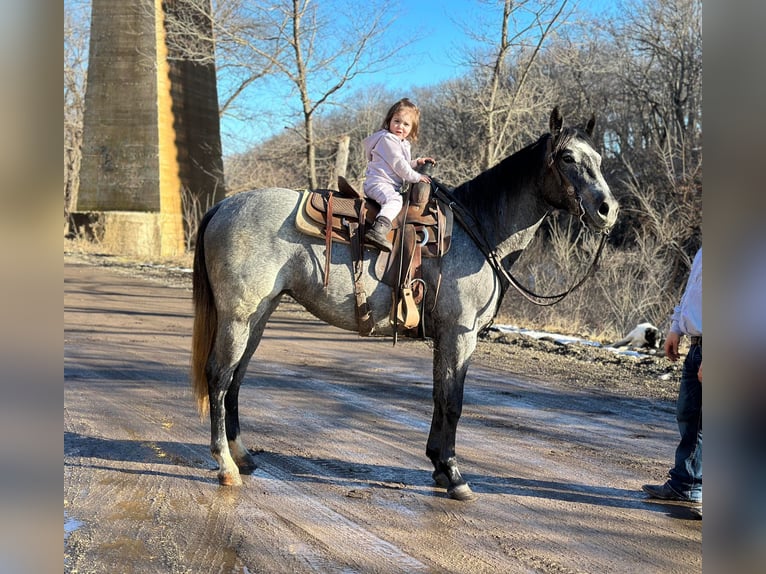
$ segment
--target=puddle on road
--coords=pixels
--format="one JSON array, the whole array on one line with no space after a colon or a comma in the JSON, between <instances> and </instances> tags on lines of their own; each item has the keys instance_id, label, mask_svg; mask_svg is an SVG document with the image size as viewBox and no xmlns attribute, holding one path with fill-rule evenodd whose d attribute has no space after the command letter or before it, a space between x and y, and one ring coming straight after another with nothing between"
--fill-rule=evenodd
<instances>
[{"instance_id":1,"label":"puddle on road","mask_svg":"<svg viewBox=\"0 0 766 574\"><path fill-rule=\"evenodd\" d=\"M68 516L66 512L64 514L64 541L66 542L70 534L75 531L84 526L84 522Z\"/></svg>"}]
</instances>

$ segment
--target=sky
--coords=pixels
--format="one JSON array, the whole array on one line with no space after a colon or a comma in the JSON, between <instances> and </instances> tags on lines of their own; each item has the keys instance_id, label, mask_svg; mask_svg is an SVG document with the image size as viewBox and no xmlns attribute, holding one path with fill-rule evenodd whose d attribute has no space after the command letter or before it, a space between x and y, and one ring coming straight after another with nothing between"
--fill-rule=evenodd
<instances>
[{"instance_id":1,"label":"sky","mask_svg":"<svg viewBox=\"0 0 766 574\"><path fill-rule=\"evenodd\" d=\"M398 11L392 33L398 37L415 38L401 52L396 64L378 73L359 77L340 94L340 100L366 87L384 85L407 96L413 88L432 86L447 80L463 76L468 69L463 61L473 42L469 31L485 30L495 37L500 33L493 28L498 26L502 12L502 2L480 2L476 0L423 0L417 1L393 0ZM299 101L296 95L289 96L286 85L272 85L259 89L253 104L268 113L262 114L263 121L252 120L245 122L226 116L222 118L222 141L224 155L241 152L298 121L297 116L291 122L287 115L291 107L294 112ZM589 12L596 15L615 10L615 0L569 0L572 6L580 4ZM321 0L324 5L332 4L334 0Z\"/></svg>"}]
</instances>

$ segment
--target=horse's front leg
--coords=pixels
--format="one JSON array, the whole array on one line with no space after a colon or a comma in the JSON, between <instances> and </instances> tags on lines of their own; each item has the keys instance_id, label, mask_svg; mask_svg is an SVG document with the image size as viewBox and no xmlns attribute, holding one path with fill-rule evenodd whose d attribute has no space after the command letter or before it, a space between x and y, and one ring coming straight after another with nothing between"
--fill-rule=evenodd
<instances>
[{"instance_id":1,"label":"horse's front leg","mask_svg":"<svg viewBox=\"0 0 766 574\"><path fill-rule=\"evenodd\" d=\"M446 488L449 496L458 500L471 500L476 497L458 469L455 446L457 426L462 412L464 382L468 366L468 360L475 346L475 337L472 343L470 336L450 338L440 337L435 343L433 376L434 374L433 395L434 409L426 452L434 467L433 478L437 483Z\"/></svg>"}]
</instances>

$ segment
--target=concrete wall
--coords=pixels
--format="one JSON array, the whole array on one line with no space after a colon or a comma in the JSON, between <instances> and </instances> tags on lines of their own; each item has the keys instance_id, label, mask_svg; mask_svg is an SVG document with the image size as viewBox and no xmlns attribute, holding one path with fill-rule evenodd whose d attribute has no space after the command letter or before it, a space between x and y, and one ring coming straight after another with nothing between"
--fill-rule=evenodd
<instances>
[{"instance_id":1,"label":"concrete wall","mask_svg":"<svg viewBox=\"0 0 766 574\"><path fill-rule=\"evenodd\" d=\"M169 62L162 0L93 0L88 80L85 104L82 163L75 221L98 221L99 229L90 235L100 238L114 251L151 257L181 254L185 250L183 189L191 190L204 207L220 200L224 194L215 69L213 65L206 66ZM166 4L172 7L183 3L172 0Z\"/></svg>"}]
</instances>

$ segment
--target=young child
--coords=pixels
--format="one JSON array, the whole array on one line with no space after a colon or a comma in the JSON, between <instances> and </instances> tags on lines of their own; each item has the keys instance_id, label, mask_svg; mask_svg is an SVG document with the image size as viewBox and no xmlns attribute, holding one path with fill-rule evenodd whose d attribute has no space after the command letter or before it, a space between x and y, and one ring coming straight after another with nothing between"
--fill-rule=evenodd
<instances>
[{"instance_id":1,"label":"young child","mask_svg":"<svg viewBox=\"0 0 766 574\"><path fill-rule=\"evenodd\" d=\"M436 163L431 157L411 159L411 147L410 140L417 141L420 112L416 105L407 98L403 98L394 104L387 113L380 130L367 137L363 142L368 162L363 189L366 196L378 202L382 207L373 225L365 235L365 241L384 251L389 251L393 248L387 237L393 219L398 215L403 203L401 192L404 183L430 182L430 178L426 175L416 172L414 168L427 162Z\"/></svg>"}]
</instances>

